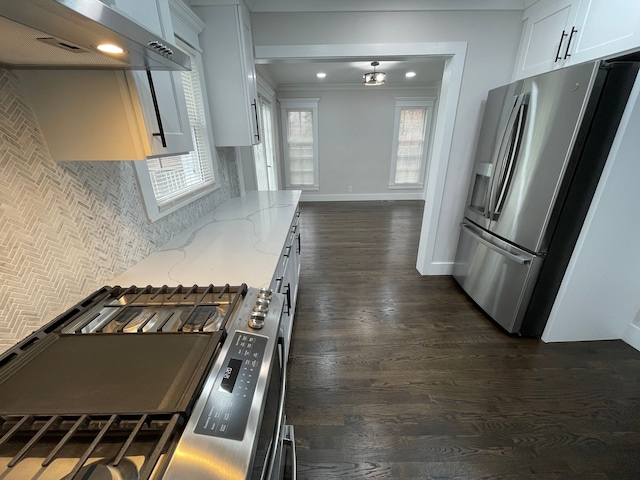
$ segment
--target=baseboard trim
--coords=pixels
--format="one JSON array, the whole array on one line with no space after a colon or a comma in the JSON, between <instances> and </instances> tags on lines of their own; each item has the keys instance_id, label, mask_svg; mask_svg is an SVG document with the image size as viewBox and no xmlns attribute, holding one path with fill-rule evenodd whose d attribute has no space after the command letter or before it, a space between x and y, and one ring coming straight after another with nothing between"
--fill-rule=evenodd
<instances>
[{"instance_id":1,"label":"baseboard trim","mask_svg":"<svg viewBox=\"0 0 640 480\"><path fill-rule=\"evenodd\" d=\"M325 194L307 193L303 190L300 202L307 202L334 201L383 201L406 200L424 200L424 192L400 193L368 194Z\"/></svg>"},{"instance_id":2,"label":"baseboard trim","mask_svg":"<svg viewBox=\"0 0 640 480\"><path fill-rule=\"evenodd\" d=\"M622 340L640 352L640 326L632 323L627 326L627 327L624 333Z\"/></svg>"},{"instance_id":3,"label":"baseboard trim","mask_svg":"<svg viewBox=\"0 0 640 480\"><path fill-rule=\"evenodd\" d=\"M448 275L452 275L453 266L453 262L431 262L429 266L428 270L422 274L427 276Z\"/></svg>"}]
</instances>

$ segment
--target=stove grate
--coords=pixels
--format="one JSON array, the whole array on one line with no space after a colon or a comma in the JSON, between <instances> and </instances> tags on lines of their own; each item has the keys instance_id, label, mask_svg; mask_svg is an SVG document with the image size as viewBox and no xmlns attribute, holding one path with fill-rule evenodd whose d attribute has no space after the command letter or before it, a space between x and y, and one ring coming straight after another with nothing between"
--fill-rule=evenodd
<instances>
[{"instance_id":1,"label":"stove grate","mask_svg":"<svg viewBox=\"0 0 640 480\"><path fill-rule=\"evenodd\" d=\"M90 415L18 416L5 415L1 417L0 434L0 448L13 451L20 448L7 464L8 469L13 468L41 443L48 453L40 465L45 469L58 457L66 446L80 437L79 444L83 445L84 451L79 455L73 467L65 477L69 479L82 478L81 472L90 459L103 454L105 449L116 454L109 461L110 465L117 468L134 444L140 445L140 437L145 436L144 444L148 447L144 455L145 459L138 474L138 479L145 480L150 478L160 458L185 423L181 414L177 413L169 415L137 415L133 416L107 415L94 416ZM97 452L107 442L108 446ZM92 438L89 444L88 438Z\"/></svg>"}]
</instances>

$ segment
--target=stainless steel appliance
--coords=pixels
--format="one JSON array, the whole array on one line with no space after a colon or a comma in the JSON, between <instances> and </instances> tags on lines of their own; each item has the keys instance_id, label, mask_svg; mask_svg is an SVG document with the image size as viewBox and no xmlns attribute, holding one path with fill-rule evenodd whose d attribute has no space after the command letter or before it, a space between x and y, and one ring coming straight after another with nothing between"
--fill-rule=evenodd
<instances>
[{"instance_id":1,"label":"stainless steel appliance","mask_svg":"<svg viewBox=\"0 0 640 480\"><path fill-rule=\"evenodd\" d=\"M104 287L0 356L0 477L7 479L266 479L295 478L295 447L292 426L285 425L284 406L286 379L286 362L280 325L284 302L283 295L253 288L210 285L206 287Z\"/></svg>"},{"instance_id":2,"label":"stainless steel appliance","mask_svg":"<svg viewBox=\"0 0 640 480\"><path fill-rule=\"evenodd\" d=\"M191 69L189 57L170 43L108 6L115 3L110 0L0 0L0 29L3 38L0 44L0 65L11 68L29 68L38 67L112 69L172 70L187 70ZM109 42L124 49L123 54L111 55L101 53L96 46Z\"/></svg>"},{"instance_id":3,"label":"stainless steel appliance","mask_svg":"<svg viewBox=\"0 0 640 480\"><path fill-rule=\"evenodd\" d=\"M627 56L616 60L585 63L519 81L490 91L487 99L453 271L454 278L483 311L509 332L533 336L541 335L597 185L630 92L638 72L638 58Z\"/></svg>"}]
</instances>

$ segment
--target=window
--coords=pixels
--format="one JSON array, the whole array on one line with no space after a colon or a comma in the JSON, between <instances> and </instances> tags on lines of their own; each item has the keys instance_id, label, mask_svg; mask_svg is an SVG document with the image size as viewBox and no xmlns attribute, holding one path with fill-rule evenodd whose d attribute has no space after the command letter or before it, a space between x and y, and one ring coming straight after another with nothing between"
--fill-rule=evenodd
<instances>
[{"instance_id":1,"label":"window","mask_svg":"<svg viewBox=\"0 0 640 480\"><path fill-rule=\"evenodd\" d=\"M286 188L319 189L318 158L318 105L319 99L302 99L280 99L282 119L282 129L284 153Z\"/></svg>"},{"instance_id":2,"label":"window","mask_svg":"<svg viewBox=\"0 0 640 480\"><path fill-rule=\"evenodd\" d=\"M179 34L188 39L189 45L176 36L175 42L177 46L191 58L192 71L180 72L184 91L194 150L184 155L155 158L140 162L134 162L149 220L154 221L209 193L219 186L215 182L216 160L207 120L205 105L207 105L201 58L197 43L197 35L204 27L198 19L191 22L176 22L184 29ZM171 2L172 14L176 14L175 8L189 9L182 6L182 2ZM181 18L195 18L191 13L191 17L182 15Z\"/></svg>"},{"instance_id":3,"label":"window","mask_svg":"<svg viewBox=\"0 0 640 480\"><path fill-rule=\"evenodd\" d=\"M428 147L428 137L430 130L430 125L434 99L424 98L418 99L400 99L396 100L394 142L392 156L390 179L390 188L414 188L423 186Z\"/></svg>"},{"instance_id":4,"label":"window","mask_svg":"<svg viewBox=\"0 0 640 480\"><path fill-rule=\"evenodd\" d=\"M194 150L184 155L158 158L148 159L147 164L156 201L160 210L182 198L209 186L214 183L214 177L211 159L211 150L208 136L197 61L195 54L186 50L185 45L180 46L191 58L192 70L181 73L190 125L191 127Z\"/></svg>"}]
</instances>

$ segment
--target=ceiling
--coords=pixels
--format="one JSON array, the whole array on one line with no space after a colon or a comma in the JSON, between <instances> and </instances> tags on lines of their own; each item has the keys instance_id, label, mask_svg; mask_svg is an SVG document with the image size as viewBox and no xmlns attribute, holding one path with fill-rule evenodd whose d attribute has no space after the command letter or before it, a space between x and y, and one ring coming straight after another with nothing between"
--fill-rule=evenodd
<instances>
[{"instance_id":1,"label":"ceiling","mask_svg":"<svg viewBox=\"0 0 640 480\"><path fill-rule=\"evenodd\" d=\"M442 79L445 57L395 57L387 59L354 59L313 61L307 60L285 61L274 60L256 66L258 72L273 81L275 87L280 88L286 86L308 88L361 85L363 73L372 71L371 61L377 61L381 64L375 70L387 72L387 87L408 87L413 85L438 84ZM406 78L405 73L409 71L415 72L416 76L412 78ZM320 72L326 73L325 79L318 79L316 74Z\"/></svg>"}]
</instances>

